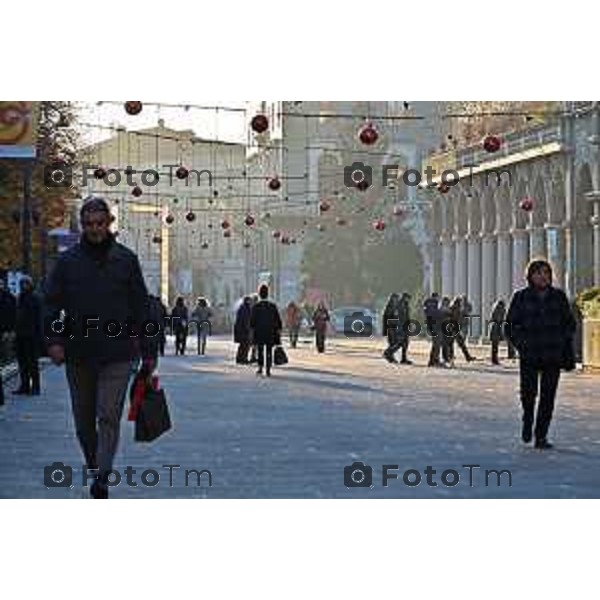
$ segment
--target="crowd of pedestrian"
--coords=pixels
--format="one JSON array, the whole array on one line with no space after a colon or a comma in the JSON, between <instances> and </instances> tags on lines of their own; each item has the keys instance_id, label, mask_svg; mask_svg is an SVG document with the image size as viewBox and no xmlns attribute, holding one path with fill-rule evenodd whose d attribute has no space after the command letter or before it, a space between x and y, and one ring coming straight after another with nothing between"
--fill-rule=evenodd
<instances>
[{"instance_id":1,"label":"crowd of pedestrian","mask_svg":"<svg viewBox=\"0 0 600 600\"><path fill-rule=\"evenodd\" d=\"M153 321L164 324L170 320L175 340L175 355L185 355L189 323L196 323L198 355L205 355L212 314L207 298L200 297L190 314L182 296L178 298L170 314L159 298L148 294L137 255L117 241L110 231L111 215L106 201L94 197L83 204L80 216L83 231L80 242L61 255L45 287L44 299L37 297L31 277L22 277L18 297L14 298L0 279L0 348L4 355L14 342L21 385L13 393L20 395L39 395L41 390L39 358L45 351L55 365L65 364L76 431L88 469L98 473L90 490L93 498L108 498L107 480L117 447L124 401L131 374L137 370L150 378L165 351L166 327L161 327L158 335L130 335L127 329L108 336L96 326L82 335L61 335L53 329L50 336L42 330L45 315L57 322L68 315L75 324L91 314L101 322ZM548 262L540 259L528 265L526 286L514 294L509 304L498 298L489 317L492 365L499 364L499 343L507 341L509 358L519 356L523 441L528 444L535 436L535 446L541 450L552 447L547 438L561 371L575 368L573 345L576 323L565 293L552 286L552 269ZM258 294L245 296L238 308L233 329L237 364L257 364L257 375L271 376L286 324L291 349L296 348L306 314L295 301L286 305L284 322L266 284L259 287ZM473 309L465 295L452 299L433 293L424 302L422 307L431 344L428 367L454 367L456 344L468 362L475 360L467 345ZM391 363L412 364L408 356L411 333L411 295L392 293L383 312L382 334L388 339L383 357ZM324 353L330 314L324 303L320 302L308 319L318 354ZM4 395L0 378L0 400ZM394 357L400 351L400 362Z\"/></svg>"}]
</instances>

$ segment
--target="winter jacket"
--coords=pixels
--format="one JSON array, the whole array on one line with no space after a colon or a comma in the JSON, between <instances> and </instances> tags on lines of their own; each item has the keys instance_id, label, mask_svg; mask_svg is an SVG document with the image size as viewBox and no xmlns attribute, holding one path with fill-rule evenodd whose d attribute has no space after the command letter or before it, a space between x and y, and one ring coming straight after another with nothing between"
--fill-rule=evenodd
<instances>
[{"instance_id":1,"label":"winter jacket","mask_svg":"<svg viewBox=\"0 0 600 600\"><path fill-rule=\"evenodd\" d=\"M45 337L49 338L48 345L59 344L64 346L67 359L78 358L100 363L120 362L138 357L141 352L144 357L149 356L146 336L140 334L148 313L148 295L138 259L134 253L111 237L99 249L82 237L81 241L60 256L46 286L45 299L47 310L44 326ZM56 334L49 326L56 319L63 308L67 316L66 326L63 333ZM87 329L85 322L86 317L88 321Z\"/></svg>"},{"instance_id":2,"label":"winter jacket","mask_svg":"<svg viewBox=\"0 0 600 600\"><path fill-rule=\"evenodd\" d=\"M325 309L317 309L314 313L312 318L313 324L315 331L322 334L326 333L327 327L327 322L331 320L328 311Z\"/></svg>"},{"instance_id":3,"label":"winter jacket","mask_svg":"<svg viewBox=\"0 0 600 600\"><path fill-rule=\"evenodd\" d=\"M13 332L15 329L16 313L16 299L9 291L5 290L0 292L0 335L4 333Z\"/></svg>"},{"instance_id":4,"label":"winter jacket","mask_svg":"<svg viewBox=\"0 0 600 600\"><path fill-rule=\"evenodd\" d=\"M563 291L551 286L542 294L530 286L514 293L507 316L507 332L514 345L518 350L521 360L540 365L562 365L569 350L575 330L576 323L566 295Z\"/></svg>"},{"instance_id":5,"label":"winter jacket","mask_svg":"<svg viewBox=\"0 0 600 600\"><path fill-rule=\"evenodd\" d=\"M249 343L252 341L251 320L252 306L245 303L242 303L237 312L234 327L234 342L239 344L244 343Z\"/></svg>"},{"instance_id":6,"label":"winter jacket","mask_svg":"<svg viewBox=\"0 0 600 600\"><path fill-rule=\"evenodd\" d=\"M267 300L261 300L254 305L251 314L250 322L253 333L253 339L254 343L264 345L275 345L280 343L280 334L282 327L282 323L279 312L275 304Z\"/></svg>"}]
</instances>

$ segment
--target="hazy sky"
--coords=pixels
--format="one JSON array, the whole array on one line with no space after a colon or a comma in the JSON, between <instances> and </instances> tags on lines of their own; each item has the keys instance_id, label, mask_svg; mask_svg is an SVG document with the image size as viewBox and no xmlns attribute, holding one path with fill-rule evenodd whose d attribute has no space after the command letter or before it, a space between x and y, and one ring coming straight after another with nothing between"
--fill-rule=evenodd
<instances>
[{"instance_id":1,"label":"hazy sky","mask_svg":"<svg viewBox=\"0 0 600 600\"><path fill-rule=\"evenodd\" d=\"M159 119L164 119L166 126L175 129L193 129L199 137L244 143L247 139L247 125L251 117L251 103L244 101L189 101L189 104L207 107L220 107L220 110L202 110L191 106L188 111L181 107L170 107L150 105L144 105L142 112L136 116L128 116L123 107L123 101L106 101L99 105L94 102L81 102L80 121L85 124L108 126L122 126L129 130L150 128L157 125ZM109 130L81 125L85 141L91 143L100 141L115 134ZM168 104L187 104L188 101L172 102ZM246 109L234 112L227 108Z\"/></svg>"}]
</instances>

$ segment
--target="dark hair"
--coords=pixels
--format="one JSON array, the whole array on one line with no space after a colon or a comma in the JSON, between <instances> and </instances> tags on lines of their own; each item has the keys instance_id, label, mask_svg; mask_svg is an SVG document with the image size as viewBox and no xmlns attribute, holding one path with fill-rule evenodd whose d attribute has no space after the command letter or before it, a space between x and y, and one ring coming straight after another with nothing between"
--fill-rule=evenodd
<instances>
[{"instance_id":1,"label":"dark hair","mask_svg":"<svg viewBox=\"0 0 600 600\"><path fill-rule=\"evenodd\" d=\"M103 198L97 197L87 197L84 201L82 206L80 210L80 220L83 221L84 215L85 213L96 212L104 212L110 215L111 213L110 208L108 204Z\"/></svg>"},{"instance_id":2,"label":"dark hair","mask_svg":"<svg viewBox=\"0 0 600 600\"><path fill-rule=\"evenodd\" d=\"M262 284L259 288L258 294L261 299L265 299L268 297L269 293L269 289L267 285L266 284Z\"/></svg>"},{"instance_id":3,"label":"dark hair","mask_svg":"<svg viewBox=\"0 0 600 600\"><path fill-rule=\"evenodd\" d=\"M537 272L544 268L548 269L550 276L550 283L552 283L553 273L552 267L550 263L546 260L542 259L536 259L531 261L528 265L527 269L526 278L529 285L532 285L532 276Z\"/></svg>"}]
</instances>

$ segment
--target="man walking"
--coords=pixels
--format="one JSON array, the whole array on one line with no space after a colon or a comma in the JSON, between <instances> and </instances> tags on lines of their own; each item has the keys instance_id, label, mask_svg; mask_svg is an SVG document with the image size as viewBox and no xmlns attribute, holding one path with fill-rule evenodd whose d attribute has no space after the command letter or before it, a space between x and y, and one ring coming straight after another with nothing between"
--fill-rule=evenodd
<instances>
[{"instance_id":1,"label":"man walking","mask_svg":"<svg viewBox=\"0 0 600 600\"><path fill-rule=\"evenodd\" d=\"M535 447L539 449L552 448L552 444L548 442L547 435L552 417L561 368L569 370L574 368L573 353L573 339L576 323L567 298L563 291L552 286L552 268L546 260L536 260L529 264L527 275L528 287L515 292L510 305L507 317L507 332L519 353L520 361L520 391L523 414L522 440L527 444L532 440L536 397L539 389L540 396L535 423Z\"/></svg>"},{"instance_id":2,"label":"man walking","mask_svg":"<svg viewBox=\"0 0 600 600\"><path fill-rule=\"evenodd\" d=\"M258 355L258 366L257 375L262 375L266 359L266 373L267 377L271 377L271 370L273 359L273 347L281 342L281 338L282 322L276 305L268 300L269 290L267 286L263 284L259 289L259 300L252 309L251 318L251 327L254 333L254 341L257 345Z\"/></svg>"},{"instance_id":3,"label":"man walking","mask_svg":"<svg viewBox=\"0 0 600 600\"><path fill-rule=\"evenodd\" d=\"M17 300L16 319L16 343L17 359L20 377L20 387L12 392L21 395L40 395L40 374L38 361L42 344L42 319L40 301L34 293L32 279L28 276L24 276L20 282L20 293Z\"/></svg>"},{"instance_id":4,"label":"man walking","mask_svg":"<svg viewBox=\"0 0 600 600\"><path fill-rule=\"evenodd\" d=\"M100 499L108 498L108 479L118 445L120 424L130 373L141 352L144 357L144 368L149 374L154 370L155 364L141 331L141 324L145 321L147 312L147 292L137 256L130 250L117 242L109 229L112 219L108 205L102 198L90 198L83 204L80 215L83 234L79 243L61 255L47 285L46 302L56 318L62 309L66 313L65 328L67 335L57 336L56 332L62 330L55 321L49 333L48 354L56 366L65 363L67 380L69 384L76 430L88 470L94 470L97 474L90 491L93 498Z\"/></svg>"},{"instance_id":5,"label":"man walking","mask_svg":"<svg viewBox=\"0 0 600 600\"><path fill-rule=\"evenodd\" d=\"M430 297L425 300L423 307L427 330L428 333L431 337L431 349L429 359L428 366L433 367L441 366L440 358L440 354L442 346L442 335L440 319L440 315L439 296L437 292L433 292Z\"/></svg>"}]
</instances>

